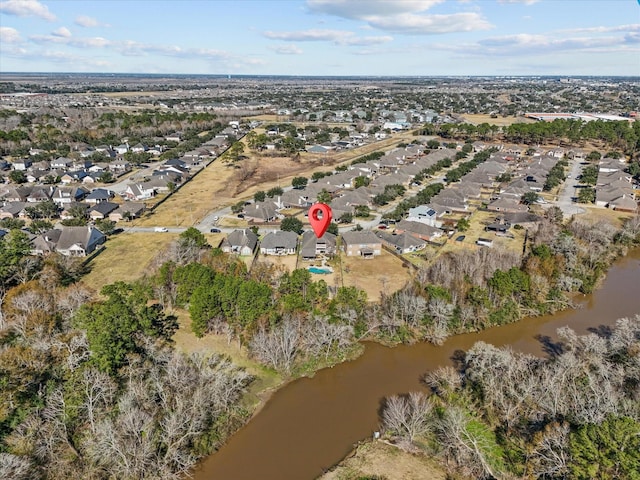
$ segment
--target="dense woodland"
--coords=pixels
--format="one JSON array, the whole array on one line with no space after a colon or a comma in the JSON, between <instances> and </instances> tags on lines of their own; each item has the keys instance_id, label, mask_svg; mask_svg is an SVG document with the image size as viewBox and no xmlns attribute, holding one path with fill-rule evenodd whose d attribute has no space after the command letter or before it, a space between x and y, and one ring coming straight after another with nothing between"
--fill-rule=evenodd
<instances>
[{"instance_id":1,"label":"dense woodland","mask_svg":"<svg viewBox=\"0 0 640 480\"><path fill-rule=\"evenodd\" d=\"M632 480L640 477L640 317L618 320L614 329L580 336L568 328L559 329L559 342L547 346L548 358L540 358L479 342L463 355L456 368L446 367L427 374L423 380L431 393L418 392L387 398L382 417L385 430L403 449L440 457L453 478L508 478Z\"/></svg>"}]
</instances>

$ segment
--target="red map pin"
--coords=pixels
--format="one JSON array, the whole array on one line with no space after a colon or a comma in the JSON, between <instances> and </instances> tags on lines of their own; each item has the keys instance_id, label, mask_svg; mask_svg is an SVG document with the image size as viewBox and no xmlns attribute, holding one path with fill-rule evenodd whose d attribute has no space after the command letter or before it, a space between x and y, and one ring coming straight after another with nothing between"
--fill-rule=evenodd
<instances>
[{"instance_id":1,"label":"red map pin","mask_svg":"<svg viewBox=\"0 0 640 480\"><path fill-rule=\"evenodd\" d=\"M321 203L316 203L310 207L308 214L309 221L317 237L318 238L322 237L330 224L332 219L332 210L327 204Z\"/></svg>"}]
</instances>

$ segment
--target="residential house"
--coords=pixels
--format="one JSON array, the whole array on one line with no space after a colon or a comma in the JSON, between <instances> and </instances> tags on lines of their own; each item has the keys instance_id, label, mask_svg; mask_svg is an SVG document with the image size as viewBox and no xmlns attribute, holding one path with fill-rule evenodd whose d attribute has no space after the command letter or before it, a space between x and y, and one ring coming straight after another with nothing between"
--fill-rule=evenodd
<instances>
[{"instance_id":1,"label":"residential house","mask_svg":"<svg viewBox=\"0 0 640 480\"><path fill-rule=\"evenodd\" d=\"M237 254L243 256L253 255L258 243L258 237L251 229L242 229L240 230L235 230L222 240L220 247L223 252Z\"/></svg>"},{"instance_id":2,"label":"residential house","mask_svg":"<svg viewBox=\"0 0 640 480\"><path fill-rule=\"evenodd\" d=\"M106 201L108 202L101 202L95 205L89 209L89 217L94 220L104 219L108 217L110 213L118 209L119 205L115 203Z\"/></svg>"},{"instance_id":3,"label":"residential house","mask_svg":"<svg viewBox=\"0 0 640 480\"><path fill-rule=\"evenodd\" d=\"M381 232L377 232L376 234L388 248L395 250L399 254L403 254L418 251L424 249L426 246L427 242L406 232L401 234Z\"/></svg>"},{"instance_id":4,"label":"residential house","mask_svg":"<svg viewBox=\"0 0 640 480\"><path fill-rule=\"evenodd\" d=\"M64 226L58 229L53 229L40 235L36 236L31 240L32 244L32 253L37 254L46 254L54 251L67 256L83 257L93 252L101 244L106 240L106 236L95 227L87 226L79 226L75 227Z\"/></svg>"},{"instance_id":5,"label":"residential house","mask_svg":"<svg viewBox=\"0 0 640 480\"><path fill-rule=\"evenodd\" d=\"M153 186L144 184L129 184L126 189L121 195L128 200L143 200L152 198L155 196L156 192Z\"/></svg>"},{"instance_id":6,"label":"residential house","mask_svg":"<svg viewBox=\"0 0 640 480\"><path fill-rule=\"evenodd\" d=\"M113 193L107 189L98 188L93 190L86 196L85 201L88 203L93 205L104 202L108 202L113 197Z\"/></svg>"},{"instance_id":7,"label":"residential house","mask_svg":"<svg viewBox=\"0 0 640 480\"><path fill-rule=\"evenodd\" d=\"M414 208L410 208L406 219L407 221L423 223L432 227L439 228L443 223L439 221L437 219L438 216L436 210L430 206L426 205L420 205Z\"/></svg>"},{"instance_id":8,"label":"residential house","mask_svg":"<svg viewBox=\"0 0 640 480\"><path fill-rule=\"evenodd\" d=\"M265 255L292 255L296 253L298 238L298 234L290 231L283 231L276 231L266 234L260 243L260 252Z\"/></svg>"},{"instance_id":9,"label":"residential house","mask_svg":"<svg viewBox=\"0 0 640 480\"><path fill-rule=\"evenodd\" d=\"M428 241L434 241L443 236L443 231L438 228L429 225L425 223L406 220L402 220L395 224L395 232L401 234L406 232L418 238Z\"/></svg>"},{"instance_id":10,"label":"residential house","mask_svg":"<svg viewBox=\"0 0 640 480\"><path fill-rule=\"evenodd\" d=\"M0 219L11 218L17 218L21 217L26 216L25 208L29 205L25 202L13 202L7 203L4 206L0 207Z\"/></svg>"},{"instance_id":11,"label":"residential house","mask_svg":"<svg viewBox=\"0 0 640 480\"><path fill-rule=\"evenodd\" d=\"M130 220L135 218L139 218L143 213L145 211L145 207L144 203L126 202L118 207L117 209L109 213L109 220L116 222L124 220Z\"/></svg>"},{"instance_id":12,"label":"residential house","mask_svg":"<svg viewBox=\"0 0 640 480\"><path fill-rule=\"evenodd\" d=\"M282 216L277 211L274 201L267 200L262 202L256 202L246 206L244 210L245 219L258 223L263 223L275 221Z\"/></svg>"},{"instance_id":13,"label":"residential house","mask_svg":"<svg viewBox=\"0 0 640 480\"><path fill-rule=\"evenodd\" d=\"M492 202L487 206L487 210L492 211L506 213L511 213L528 212L528 206L515 201L515 200L504 198L498 198Z\"/></svg>"},{"instance_id":14,"label":"residential house","mask_svg":"<svg viewBox=\"0 0 640 480\"><path fill-rule=\"evenodd\" d=\"M313 260L322 256L333 256L336 252L336 245L337 237L333 234L326 232L322 237L318 238L312 230L307 230L302 234L301 251L302 260Z\"/></svg>"},{"instance_id":15,"label":"residential house","mask_svg":"<svg viewBox=\"0 0 640 480\"><path fill-rule=\"evenodd\" d=\"M22 159L17 159L13 161L13 166L14 170L22 171L26 171L27 169L31 167L32 163L33 163L31 159L27 158L20 158Z\"/></svg>"},{"instance_id":16,"label":"residential house","mask_svg":"<svg viewBox=\"0 0 640 480\"><path fill-rule=\"evenodd\" d=\"M380 255L382 250L382 244L380 239L371 231L349 231L341 234L342 241L344 250L347 256L359 256L365 258L371 258Z\"/></svg>"},{"instance_id":17,"label":"residential house","mask_svg":"<svg viewBox=\"0 0 640 480\"><path fill-rule=\"evenodd\" d=\"M57 205L62 206L74 202L78 202L82 200L89 192L80 187L57 187L53 193L51 198Z\"/></svg>"}]
</instances>

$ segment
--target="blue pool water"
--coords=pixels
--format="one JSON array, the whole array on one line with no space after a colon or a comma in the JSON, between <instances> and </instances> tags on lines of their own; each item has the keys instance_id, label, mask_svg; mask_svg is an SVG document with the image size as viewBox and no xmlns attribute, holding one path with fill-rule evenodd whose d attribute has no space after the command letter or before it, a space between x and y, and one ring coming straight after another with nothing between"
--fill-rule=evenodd
<instances>
[{"instance_id":1,"label":"blue pool water","mask_svg":"<svg viewBox=\"0 0 640 480\"><path fill-rule=\"evenodd\" d=\"M311 273L320 274L328 274L332 272L330 269L321 267L308 267L308 269Z\"/></svg>"}]
</instances>

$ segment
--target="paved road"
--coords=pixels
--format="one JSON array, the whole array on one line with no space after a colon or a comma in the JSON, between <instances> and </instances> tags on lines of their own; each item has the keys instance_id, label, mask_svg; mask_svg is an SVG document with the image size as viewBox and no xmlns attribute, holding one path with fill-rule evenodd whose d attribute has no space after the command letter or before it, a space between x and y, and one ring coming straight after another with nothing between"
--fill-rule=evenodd
<instances>
[{"instance_id":1,"label":"paved road","mask_svg":"<svg viewBox=\"0 0 640 480\"><path fill-rule=\"evenodd\" d=\"M575 186L577 182L576 178L580 175L582 168L581 161L574 159L569 161L569 168L570 170L566 180L562 186L558 195L558 199L555 203L562 211L565 216L571 216L571 215L584 213L584 209L576 205L571 199L578 196L577 195Z\"/></svg>"}]
</instances>

